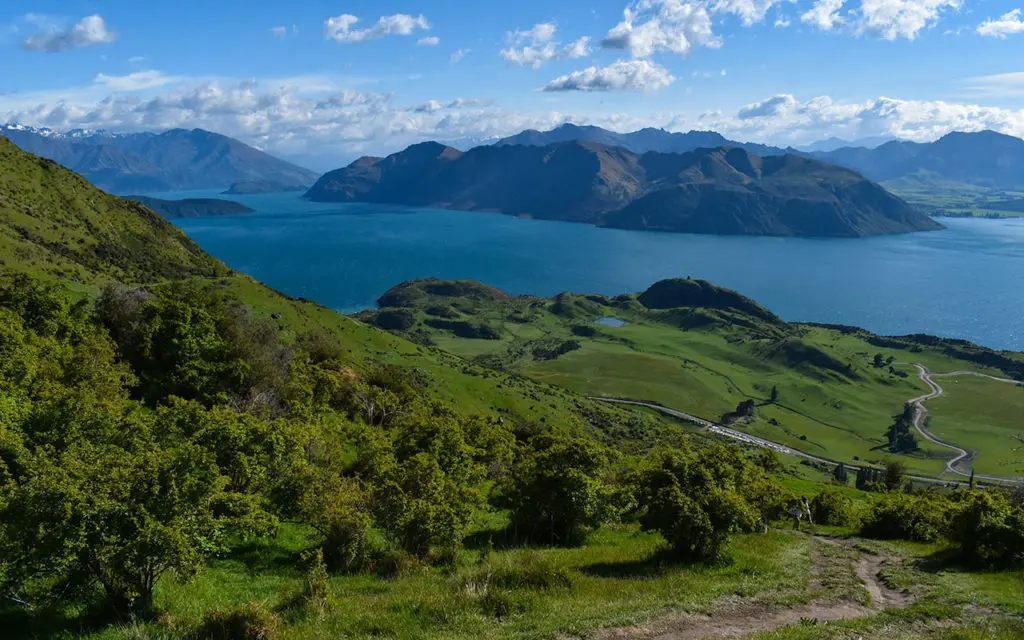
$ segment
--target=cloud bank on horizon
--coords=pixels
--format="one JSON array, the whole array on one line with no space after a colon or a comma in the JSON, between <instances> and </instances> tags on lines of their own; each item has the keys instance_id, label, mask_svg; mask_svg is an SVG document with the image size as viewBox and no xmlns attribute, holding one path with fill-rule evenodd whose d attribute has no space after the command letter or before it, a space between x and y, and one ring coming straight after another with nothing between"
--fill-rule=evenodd
<instances>
[{"instance_id":1,"label":"cloud bank on horizon","mask_svg":"<svg viewBox=\"0 0 1024 640\"><path fill-rule=\"evenodd\" d=\"M969 10L968 0L637 0L599 0L594 9L567 0L558 19L512 22L508 10L494 12L493 25L455 17L441 2L423 13L386 12L371 2L350 13L322 12L317 29L283 11L248 35L265 41L251 49L254 57L288 73L256 75L220 65L217 55L207 56L201 74L169 55L154 56L140 46L159 48L161 41L139 36L147 25L125 0L117 18L92 15L78 18L25 14L0 27L0 64L19 59L24 67L73 69L80 82L46 87L39 75L12 73L0 79L0 121L63 129L80 128L137 131L201 126L279 153L385 153L424 139L470 143L567 122L627 130L651 126L672 130L713 129L733 138L779 144L803 144L832 136L851 140L885 135L925 142L952 131L995 130L1024 137L1024 110L1014 102L1024 95L1024 72L1005 70L1024 40L1021 8L1007 6L985 18ZM933 50L960 46L970 55L992 61L991 73L954 76L929 60ZM904 57L908 81L892 85L912 87L910 97L874 90L870 77L894 50ZM856 91L819 70L831 54L837 67L849 53L861 53L864 72ZM823 55L782 67L775 61L809 46ZM560 7L523 0L523 15L550 15ZM945 72L945 87L931 95L917 79ZM342 54L349 58L341 69L322 73L323 61ZM721 73L692 68L698 62L721 68ZM291 56L263 50L292 46ZM198 32L189 45L201 49L204 41Z\"/></svg>"}]
</instances>

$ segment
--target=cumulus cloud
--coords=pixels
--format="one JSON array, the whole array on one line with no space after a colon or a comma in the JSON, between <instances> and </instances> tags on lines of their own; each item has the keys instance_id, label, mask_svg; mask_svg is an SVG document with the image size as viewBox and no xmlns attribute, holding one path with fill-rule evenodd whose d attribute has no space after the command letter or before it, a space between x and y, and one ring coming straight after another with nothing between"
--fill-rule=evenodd
<instances>
[{"instance_id":1,"label":"cumulus cloud","mask_svg":"<svg viewBox=\"0 0 1024 640\"><path fill-rule=\"evenodd\" d=\"M519 30L508 33L509 47L500 51L499 55L511 63L538 69L548 62L563 59L572 59L585 57L590 54L590 37L585 36L564 46L559 42L553 41L558 27L551 23L541 23L528 30Z\"/></svg>"},{"instance_id":2,"label":"cumulus cloud","mask_svg":"<svg viewBox=\"0 0 1024 640\"><path fill-rule=\"evenodd\" d=\"M277 26L270 29L272 35L279 38L284 38L288 32L288 28L284 26Z\"/></svg>"},{"instance_id":3,"label":"cumulus cloud","mask_svg":"<svg viewBox=\"0 0 1024 640\"><path fill-rule=\"evenodd\" d=\"M705 46L714 48L721 45L721 40L713 33L711 19L706 2L684 0L639 0L626 7L622 21L610 30L601 42L602 48L629 51L634 58L647 58L659 51L665 51L686 56L694 47Z\"/></svg>"},{"instance_id":4,"label":"cumulus cloud","mask_svg":"<svg viewBox=\"0 0 1024 640\"><path fill-rule=\"evenodd\" d=\"M862 0L860 11L860 19L857 27L858 33L874 33L888 40L903 38L913 40L924 29L935 25L943 11L960 7L960 0Z\"/></svg>"},{"instance_id":5,"label":"cumulus cloud","mask_svg":"<svg viewBox=\"0 0 1024 640\"><path fill-rule=\"evenodd\" d=\"M349 14L343 14L325 20L324 33L325 39L332 39L342 44L358 43L381 38L391 35L400 35L407 36L418 30L429 30L430 26L425 17L421 15L415 17L407 14L398 14L380 17L372 27L365 29L352 29L360 19L356 16Z\"/></svg>"},{"instance_id":6,"label":"cumulus cloud","mask_svg":"<svg viewBox=\"0 0 1024 640\"><path fill-rule=\"evenodd\" d=\"M785 28L790 26L791 22L789 18L785 16L780 16L774 21L774 26L778 28Z\"/></svg>"},{"instance_id":7,"label":"cumulus cloud","mask_svg":"<svg viewBox=\"0 0 1024 640\"><path fill-rule=\"evenodd\" d=\"M646 58L662 51L685 56L698 47L718 48L723 41L713 31L713 16L736 16L745 27L764 22L767 12L774 6L785 0L634 0L623 10L623 19L607 33L601 44L603 48L629 51L634 58ZM788 26L788 21L781 18L776 21L776 26Z\"/></svg>"},{"instance_id":8,"label":"cumulus cloud","mask_svg":"<svg viewBox=\"0 0 1024 640\"><path fill-rule=\"evenodd\" d=\"M417 42L417 44L423 46L437 46L440 42L440 38L436 36L430 36L421 38Z\"/></svg>"},{"instance_id":9,"label":"cumulus cloud","mask_svg":"<svg viewBox=\"0 0 1024 640\"><path fill-rule=\"evenodd\" d=\"M112 76L100 73L95 77L94 83L112 91L137 91L165 86L177 82L178 78L168 76L159 71L147 70L120 76Z\"/></svg>"},{"instance_id":10,"label":"cumulus cloud","mask_svg":"<svg viewBox=\"0 0 1024 640\"><path fill-rule=\"evenodd\" d=\"M816 0L811 9L801 15L801 21L813 25L819 29L827 31L831 30L844 23L844 19L839 14L840 9L844 6L845 0Z\"/></svg>"},{"instance_id":11,"label":"cumulus cloud","mask_svg":"<svg viewBox=\"0 0 1024 640\"><path fill-rule=\"evenodd\" d=\"M547 92L580 91L588 92L632 90L655 91L670 85L675 79L666 68L646 60L634 60L630 61L619 61L607 67L601 68L594 66L559 77L542 88Z\"/></svg>"},{"instance_id":12,"label":"cumulus cloud","mask_svg":"<svg viewBox=\"0 0 1024 640\"><path fill-rule=\"evenodd\" d=\"M256 81L179 79L176 83L138 93L117 91L100 82L84 87L10 96L0 103L0 122L12 121L58 129L86 128L119 131L159 131L179 127L200 127L228 135L280 155L316 153L342 157L393 152L415 142L431 139L442 141L479 140L509 135L528 128L548 129L565 122L592 124L624 132L651 126L672 130L713 129L732 139L761 141L782 146L803 144L833 136L849 139L883 135L921 141L933 140L949 132L991 129L1016 136L1024 136L1024 111L953 102L905 100L883 97L856 102L838 102L826 96L804 99L785 93L729 110L704 112L664 111L641 113L569 112L509 109L472 97L405 104L393 94L352 89L348 79L323 76ZM613 72L612 68L587 70L558 79L556 90L609 90L617 88L644 88L644 81L633 81L626 71ZM1024 87L1023 73L990 78L987 82ZM653 65L648 61L629 61L618 65Z\"/></svg>"},{"instance_id":13,"label":"cumulus cloud","mask_svg":"<svg viewBox=\"0 0 1024 640\"><path fill-rule=\"evenodd\" d=\"M29 36L21 42L22 49L54 53L63 52L77 48L101 44L108 44L116 41L116 34L108 30L103 18L98 15L93 15L84 18L72 26L64 29L53 27L48 28L41 32ZM25 20L38 24L43 22L42 17L29 14Z\"/></svg>"},{"instance_id":14,"label":"cumulus cloud","mask_svg":"<svg viewBox=\"0 0 1024 640\"><path fill-rule=\"evenodd\" d=\"M1008 35L1024 32L1024 22L1021 18L1021 9L1015 9L994 20L990 18L979 24L976 30L979 35L1003 39Z\"/></svg>"},{"instance_id":15,"label":"cumulus cloud","mask_svg":"<svg viewBox=\"0 0 1024 640\"><path fill-rule=\"evenodd\" d=\"M456 64L472 51L472 50L468 48L466 49L459 49L454 52L450 55L450 64Z\"/></svg>"}]
</instances>

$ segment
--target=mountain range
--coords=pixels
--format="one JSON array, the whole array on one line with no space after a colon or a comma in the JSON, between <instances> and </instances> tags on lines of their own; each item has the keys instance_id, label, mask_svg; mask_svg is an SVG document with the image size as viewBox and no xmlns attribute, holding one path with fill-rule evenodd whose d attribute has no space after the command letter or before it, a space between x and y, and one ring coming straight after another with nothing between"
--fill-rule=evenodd
<instances>
[{"instance_id":1,"label":"mountain range","mask_svg":"<svg viewBox=\"0 0 1024 640\"><path fill-rule=\"evenodd\" d=\"M495 145L520 145L539 146L575 140L618 146L640 154L652 151L667 153L682 153L705 147L738 147L762 156L791 154L807 156L853 169L890 188L902 191L937 187L959 189L969 186L1006 190L1024 188L1024 140L992 131L950 133L931 143L866 138L846 146L838 138L821 141L804 149L786 148L730 140L713 131L695 131L676 133L650 128L630 133L618 133L597 127L566 124L546 132L531 130L497 141Z\"/></svg>"},{"instance_id":2,"label":"mountain range","mask_svg":"<svg viewBox=\"0 0 1024 640\"><path fill-rule=\"evenodd\" d=\"M52 160L82 175L99 187L109 192L120 194L147 192L227 188L234 183L272 181L291 188L307 187L317 179L316 173L279 159L232 138L199 129L176 129L160 133L115 134L103 131L76 130L64 133L12 124L0 125L0 136L7 138L24 150Z\"/></svg>"},{"instance_id":3,"label":"mountain range","mask_svg":"<svg viewBox=\"0 0 1024 640\"><path fill-rule=\"evenodd\" d=\"M778 147L730 140L715 131L690 131L685 133L671 132L662 129L648 128L629 133L620 133L593 126L581 126L567 123L546 132L527 130L513 136L495 141L494 146L545 146L561 142L576 141L592 142L614 147L620 147L638 154L650 152L673 153L683 153L701 148L728 147L742 148L760 156L779 155L792 151Z\"/></svg>"},{"instance_id":4,"label":"mountain range","mask_svg":"<svg viewBox=\"0 0 1024 640\"><path fill-rule=\"evenodd\" d=\"M943 228L927 216L858 173L807 157L788 155L760 157L743 148L702 148L685 153L633 152L624 148L595 142L569 141L542 146L504 145L477 147L465 153L437 143L421 143L385 158L366 157L322 177L305 195L313 201L374 202L492 212L593 224L606 227L698 233L853 237Z\"/></svg>"}]
</instances>

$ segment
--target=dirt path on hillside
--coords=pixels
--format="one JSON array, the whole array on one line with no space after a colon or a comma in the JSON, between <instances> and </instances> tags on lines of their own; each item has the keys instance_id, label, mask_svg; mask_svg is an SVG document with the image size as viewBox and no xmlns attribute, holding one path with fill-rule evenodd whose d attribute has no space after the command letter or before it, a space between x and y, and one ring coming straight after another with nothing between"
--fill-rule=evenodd
<instances>
[{"instance_id":1,"label":"dirt path on hillside","mask_svg":"<svg viewBox=\"0 0 1024 640\"><path fill-rule=\"evenodd\" d=\"M822 600L792 607L783 607L767 604L754 599L733 598L719 604L712 615L686 614L647 626L600 631L595 637L601 640L701 640L707 638L744 638L753 634L772 630L798 623L804 620L826 622L862 618L876 614L886 609L898 609L908 606L912 600L909 594L892 589L880 576L881 569L894 560L890 557L871 554L856 547L852 541L822 537L815 538L823 544L843 549L857 556L848 579L856 578L869 597L865 605L862 598L843 597L837 600ZM823 573L821 555L815 552L815 573ZM812 582L818 579L812 575Z\"/></svg>"}]
</instances>

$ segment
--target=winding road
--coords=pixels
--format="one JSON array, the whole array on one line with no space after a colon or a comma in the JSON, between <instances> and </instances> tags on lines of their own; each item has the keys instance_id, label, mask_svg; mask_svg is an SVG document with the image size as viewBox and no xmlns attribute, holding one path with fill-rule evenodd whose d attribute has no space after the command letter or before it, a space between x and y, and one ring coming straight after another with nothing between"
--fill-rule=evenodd
<instances>
[{"instance_id":1,"label":"winding road","mask_svg":"<svg viewBox=\"0 0 1024 640\"><path fill-rule=\"evenodd\" d=\"M936 436L927 429L925 422L929 413L923 404L927 401L942 396L945 392L933 378L969 375L987 378L995 381L1018 385L1024 384L1020 381L992 376L970 371L957 371L939 374L933 373L921 364L915 364L921 379L931 391L927 394L908 401L915 409L914 428L928 441L954 451L957 455L946 463L947 472L966 477L970 476L970 470L961 467L974 456L971 451ZM811 455L782 444L748 434L738 430L683 412L668 408L656 403L609 397L591 397L595 401L644 407L705 428L710 432L751 445L825 464L836 465L838 461ZM974 479L998 483L1017 482L1017 479L976 474ZM924 476L907 476L915 480L936 484L950 484L949 480ZM844 463L849 470L858 471L860 467Z\"/></svg>"},{"instance_id":2,"label":"winding road","mask_svg":"<svg viewBox=\"0 0 1024 640\"><path fill-rule=\"evenodd\" d=\"M915 408L914 426L921 436L933 443L952 450L958 455L947 461L946 468L949 472L966 477L971 475L970 469L965 466L973 457L974 453L956 444L938 437L928 430L926 421L930 411L923 405L926 401L941 397L944 393L944 389L933 379L937 377L950 377L970 375L1019 386L1021 382L1006 378L1002 378L970 371L957 371L939 374L933 373L921 364L916 363L912 366L918 369L920 379L931 389L928 394L913 399L908 402ZM997 482L1011 480L1007 478L975 474L975 478Z\"/></svg>"}]
</instances>

